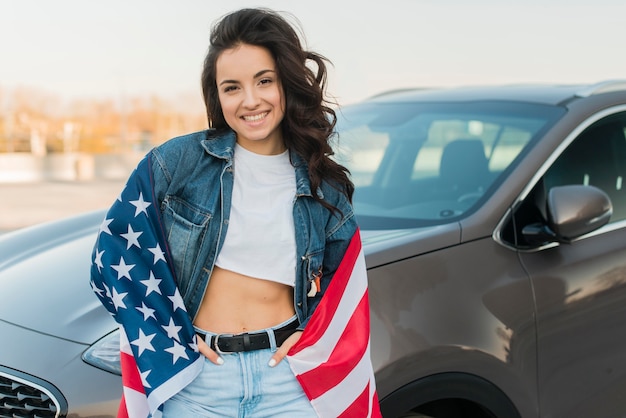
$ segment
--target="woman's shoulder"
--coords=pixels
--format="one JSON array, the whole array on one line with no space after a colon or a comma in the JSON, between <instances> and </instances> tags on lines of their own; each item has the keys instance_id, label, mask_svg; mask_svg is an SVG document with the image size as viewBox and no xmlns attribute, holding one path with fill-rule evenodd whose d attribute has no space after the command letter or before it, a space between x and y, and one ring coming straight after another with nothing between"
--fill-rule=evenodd
<instances>
[{"instance_id":1,"label":"woman's shoulder","mask_svg":"<svg viewBox=\"0 0 626 418\"><path fill-rule=\"evenodd\" d=\"M338 210L336 211L327 211L330 218L337 218L338 214L342 223L353 217L353 208L350 199L349 199L345 185L336 182L332 182L327 180L323 180L320 186L324 201Z\"/></svg>"},{"instance_id":2,"label":"woman's shoulder","mask_svg":"<svg viewBox=\"0 0 626 418\"><path fill-rule=\"evenodd\" d=\"M203 130L178 136L170 139L156 147L155 150L161 154L175 153L177 154L192 149L201 147L201 142L214 134L211 130Z\"/></svg>"},{"instance_id":3,"label":"woman's shoulder","mask_svg":"<svg viewBox=\"0 0 626 418\"><path fill-rule=\"evenodd\" d=\"M213 135L212 130L204 130L175 137L166 141L152 149L149 153L153 168L157 174L161 171L167 178L171 179L175 173L184 174L183 171L192 169L197 165L206 153L203 150L202 143Z\"/></svg>"},{"instance_id":4,"label":"woman's shoulder","mask_svg":"<svg viewBox=\"0 0 626 418\"><path fill-rule=\"evenodd\" d=\"M188 163L202 158L211 147L207 147L206 143L226 143L231 141L230 132L221 130L208 129L201 131L195 132L179 136L172 138L152 149L152 153L157 159L161 159L167 161L184 161Z\"/></svg>"},{"instance_id":5,"label":"woman's shoulder","mask_svg":"<svg viewBox=\"0 0 626 418\"><path fill-rule=\"evenodd\" d=\"M339 203L347 202L349 205L348 191L346 185L339 182L327 179L323 179L320 186L324 199L330 202L334 202Z\"/></svg>"},{"instance_id":6,"label":"woman's shoulder","mask_svg":"<svg viewBox=\"0 0 626 418\"><path fill-rule=\"evenodd\" d=\"M228 142L228 137L213 130L205 130L175 137L153 148L148 154L155 184L162 188L178 187L193 180L203 181L220 172L223 166L223 159L216 158L216 154L211 152L209 144L224 143ZM201 172L203 176L198 176Z\"/></svg>"}]
</instances>

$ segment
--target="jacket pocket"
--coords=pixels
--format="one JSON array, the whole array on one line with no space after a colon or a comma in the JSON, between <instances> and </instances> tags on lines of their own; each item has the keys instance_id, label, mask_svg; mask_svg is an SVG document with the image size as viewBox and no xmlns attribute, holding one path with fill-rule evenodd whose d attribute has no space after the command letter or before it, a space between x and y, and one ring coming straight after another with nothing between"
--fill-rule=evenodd
<instances>
[{"instance_id":1,"label":"jacket pocket","mask_svg":"<svg viewBox=\"0 0 626 418\"><path fill-rule=\"evenodd\" d=\"M210 213L176 196L166 196L162 204L162 211L166 234L180 291L184 293L190 279L202 241L207 231L211 217Z\"/></svg>"}]
</instances>

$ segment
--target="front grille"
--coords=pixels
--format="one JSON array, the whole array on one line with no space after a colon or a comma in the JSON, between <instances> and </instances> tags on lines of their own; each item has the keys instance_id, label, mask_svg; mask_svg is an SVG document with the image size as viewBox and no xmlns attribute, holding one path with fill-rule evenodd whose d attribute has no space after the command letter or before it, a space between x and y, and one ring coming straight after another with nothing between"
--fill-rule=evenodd
<instances>
[{"instance_id":1,"label":"front grille","mask_svg":"<svg viewBox=\"0 0 626 418\"><path fill-rule=\"evenodd\" d=\"M65 400L61 393L51 384L43 380L12 369L0 366L0 418L49 418L64 417L67 412L67 405Z\"/></svg>"}]
</instances>

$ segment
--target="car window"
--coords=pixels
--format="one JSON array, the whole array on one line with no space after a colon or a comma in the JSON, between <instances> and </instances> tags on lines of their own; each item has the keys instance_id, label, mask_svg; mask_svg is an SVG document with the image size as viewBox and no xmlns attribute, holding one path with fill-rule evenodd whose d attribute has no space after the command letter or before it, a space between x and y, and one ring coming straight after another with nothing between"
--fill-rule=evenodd
<instances>
[{"instance_id":1,"label":"car window","mask_svg":"<svg viewBox=\"0 0 626 418\"><path fill-rule=\"evenodd\" d=\"M611 200L613 207L611 222L620 221L626 219L626 118L626 113L621 113L598 121L588 128L572 142L568 148L563 152L544 176L545 187L548 192L554 186L573 184L580 184L596 186L606 192Z\"/></svg>"},{"instance_id":2,"label":"car window","mask_svg":"<svg viewBox=\"0 0 626 418\"><path fill-rule=\"evenodd\" d=\"M349 169L356 188L354 196L354 208L362 228L400 228L448 222L474 210L488 195L500 176L509 171L530 143L562 113L562 109L550 106L511 103L472 102L468 103L403 103L353 106L345 108L339 113L338 140L335 146L335 159Z\"/></svg>"}]
</instances>

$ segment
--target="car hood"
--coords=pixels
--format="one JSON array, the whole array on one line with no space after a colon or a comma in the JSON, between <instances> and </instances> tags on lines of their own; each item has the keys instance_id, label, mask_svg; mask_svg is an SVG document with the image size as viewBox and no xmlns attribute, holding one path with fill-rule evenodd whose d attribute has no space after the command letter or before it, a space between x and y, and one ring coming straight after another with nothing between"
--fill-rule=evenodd
<instances>
[{"instance_id":1,"label":"car hood","mask_svg":"<svg viewBox=\"0 0 626 418\"><path fill-rule=\"evenodd\" d=\"M90 284L91 255L101 221L104 217L104 210L20 230L0 237L0 320L30 330L84 344L91 344L117 327L116 323L93 293ZM403 230L361 231L368 268L425 252L432 251L435 247L452 245L458 238L458 230L455 225Z\"/></svg>"},{"instance_id":2,"label":"car hood","mask_svg":"<svg viewBox=\"0 0 626 418\"><path fill-rule=\"evenodd\" d=\"M34 331L81 343L91 344L116 327L115 322L93 293L90 286L90 273L91 253L104 212L99 211L59 221L28 228L0 236L0 320Z\"/></svg>"},{"instance_id":3,"label":"car hood","mask_svg":"<svg viewBox=\"0 0 626 418\"><path fill-rule=\"evenodd\" d=\"M371 269L394 262L455 245L459 244L461 239L460 226L457 221L447 224L408 229L388 230L361 231L361 235L367 267Z\"/></svg>"}]
</instances>

